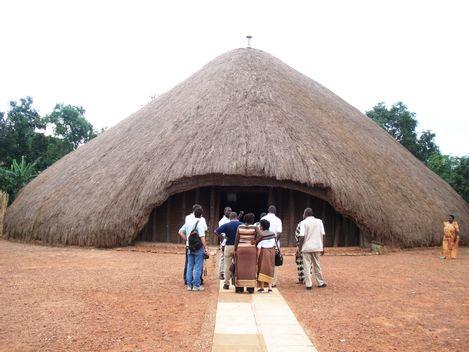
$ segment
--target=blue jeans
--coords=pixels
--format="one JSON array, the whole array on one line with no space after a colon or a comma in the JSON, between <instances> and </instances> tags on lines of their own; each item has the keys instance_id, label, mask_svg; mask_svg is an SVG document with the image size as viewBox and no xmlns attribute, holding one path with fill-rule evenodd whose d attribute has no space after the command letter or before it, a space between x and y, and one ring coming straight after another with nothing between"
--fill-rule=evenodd
<instances>
[{"instance_id":1,"label":"blue jeans","mask_svg":"<svg viewBox=\"0 0 469 352\"><path fill-rule=\"evenodd\" d=\"M198 250L194 252L195 251L190 251L187 257L186 284L190 286L197 287L201 286L201 278L203 266L204 256L204 249L203 247Z\"/></svg>"}]
</instances>

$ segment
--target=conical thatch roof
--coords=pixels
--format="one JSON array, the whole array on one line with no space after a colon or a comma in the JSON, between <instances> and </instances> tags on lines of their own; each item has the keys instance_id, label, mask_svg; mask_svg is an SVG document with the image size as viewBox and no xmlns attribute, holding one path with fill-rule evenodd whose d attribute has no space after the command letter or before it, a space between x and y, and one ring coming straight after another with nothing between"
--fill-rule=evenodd
<instances>
[{"instance_id":1,"label":"conical thatch roof","mask_svg":"<svg viewBox=\"0 0 469 352\"><path fill-rule=\"evenodd\" d=\"M428 169L370 119L327 89L268 54L255 49L238 49L221 55L185 81L98 137L61 159L35 179L23 190L7 212L5 220L5 236L24 240L41 240L45 243L108 246L126 244L136 237L154 207L163 203L171 194L199 186L249 180L250 184L279 185L305 190L316 188L324 189L328 201L339 211L353 217L362 230L383 241L406 246L435 244L440 241L443 221L449 212L457 214L463 231L469 224L469 206L448 184Z\"/></svg>"}]
</instances>

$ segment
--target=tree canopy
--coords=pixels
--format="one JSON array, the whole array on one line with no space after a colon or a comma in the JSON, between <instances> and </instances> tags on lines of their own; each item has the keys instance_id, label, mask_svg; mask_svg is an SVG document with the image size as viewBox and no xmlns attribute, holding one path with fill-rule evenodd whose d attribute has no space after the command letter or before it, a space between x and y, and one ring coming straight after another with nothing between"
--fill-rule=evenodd
<instances>
[{"instance_id":1,"label":"tree canopy","mask_svg":"<svg viewBox=\"0 0 469 352\"><path fill-rule=\"evenodd\" d=\"M431 155L435 153L439 153L439 149L434 140L435 134L428 130L423 131L419 136L416 130L418 125L418 122L413 112L410 112L405 104L401 102L397 102L388 109L384 102L380 102L365 114L377 123L421 161L426 162Z\"/></svg>"},{"instance_id":2,"label":"tree canopy","mask_svg":"<svg viewBox=\"0 0 469 352\"><path fill-rule=\"evenodd\" d=\"M388 109L384 102L380 102L365 114L377 123L421 161L425 163L428 167L446 181L467 201L469 201L469 155L458 157L442 154L435 140L436 135L431 130L425 130L418 135L417 129L418 123L415 113L409 111L407 107L404 103L400 102L395 103Z\"/></svg>"},{"instance_id":3,"label":"tree canopy","mask_svg":"<svg viewBox=\"0 0 469 352\"><path fill-rule=\"evenodd\" d=\"M85 111L84 107L61 104L57 104L51 113L42 117L33 106L33 99L29 96L16 101L10 101L8 112L0 112L0 188L8 192L10 196L10 202L14 199L16 193L31 179L38 173L45 169L62 157L96 136L97 132L85 117ZM48 133L51 129L52 133Z\"/></svg>"}]
</instances>

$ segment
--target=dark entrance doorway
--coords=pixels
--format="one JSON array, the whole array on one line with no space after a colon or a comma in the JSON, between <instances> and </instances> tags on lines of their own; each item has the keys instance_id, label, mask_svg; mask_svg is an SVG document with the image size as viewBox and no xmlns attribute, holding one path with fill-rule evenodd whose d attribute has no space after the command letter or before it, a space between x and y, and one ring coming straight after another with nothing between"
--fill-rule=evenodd
<instances>
[{"instance_id":1,"label":"dark entrance doorway","mask_svg":"<svg viewBox=\"0 0 469 352\"><path fill-rule=\"evenodd\" d=\"M282 221L283 225L282 246L295 246L295 231L298 223L302 218L303 211L307 207L312 208L315 216L323 220L326 234L326 246L355 246L360 245L364 242L359 229L353 219L339 213L327 201L303 192L279 187L243 186L211 186L197 188L172 195L164 203L153 209L145 225L138 236L137 240L182 243L178 231L184 222L185 216L192 211L193 204L201 204L204 210L204 216L209 227L209 242L215 245L218 239L213 232L223 214L223 208L228 205L235 211L254 212L256 221L258 221L260 213L265 212L270 204L277 206L277 215Z\"/></svg>"},{"instance_id":2,"label":"dark entrance doorway","mask_svg":"<svg viewBox=\"0 0 469 352\"><path fill-rule=\"evenodd\" d=\"M220 192L220 206L219 210L220 217L223 216L224 207L228 206L232 208L232 210L238 213L243 210L245 214L250 212L254 213L255 217L255 221L259 221L261 212L267 212L268 204L268 191L253 191L235 190L231 191L227 190Z\"/></svg>"}]
</instances>

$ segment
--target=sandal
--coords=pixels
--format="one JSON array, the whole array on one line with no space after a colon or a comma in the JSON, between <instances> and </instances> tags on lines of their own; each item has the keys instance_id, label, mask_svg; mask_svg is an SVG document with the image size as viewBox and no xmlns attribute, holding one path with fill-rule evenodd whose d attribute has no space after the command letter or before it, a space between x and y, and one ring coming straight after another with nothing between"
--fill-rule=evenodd
<instances>
[{"instance_id":1,"label":"sandal","mask_svg":"<svg viewBox=\"0 0 469 352\"><path fill-rule=\"evenodd\" d=\"M273 291L274 290L270 289L269 288L268 293L272 293Z\"/></svg>"},{"instance_id":2,"label":"sandal","mask_svg":"<svg viewBox=\"0 0 469 352\"><path fill-rule=\"evenodd\" d=\"M265 289L261 288L256 291L260 293L264 292L264 290Z\"/></svg>"}]
</instances>

